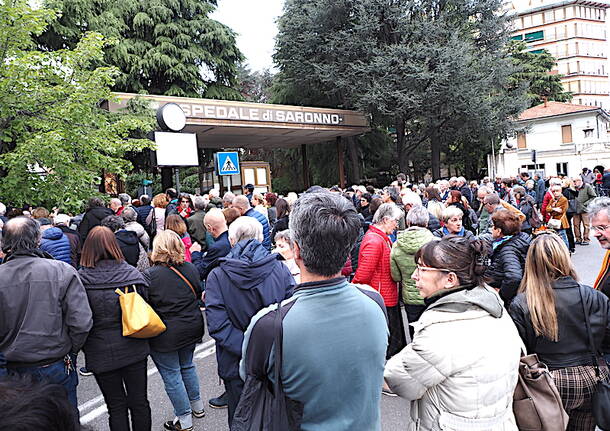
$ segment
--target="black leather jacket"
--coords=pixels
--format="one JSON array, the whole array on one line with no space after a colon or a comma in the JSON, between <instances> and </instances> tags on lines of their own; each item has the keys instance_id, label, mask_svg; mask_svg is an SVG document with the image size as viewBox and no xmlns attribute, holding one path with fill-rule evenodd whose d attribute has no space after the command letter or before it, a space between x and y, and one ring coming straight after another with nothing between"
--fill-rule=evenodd
<instances>
[{"instance_id":1,"label":"black leather jacket","mask_svg":"<svg viewBox=\"0 0 610 431\"><path fill-rule=\"evenodd\" d=\"M584 365L591 365L593 361L589 345L582 304L578 290L580 285L571 277L563 277L553 282L553 286L559 330L559 342L554 342L542 337L536 336L531 321L525 295L521 293L515 297L510 306L509 312L525 344L528 353L537 353L540 360L546 364L551 370L568 367ZM582 294L589 317L596 349L610 353L610 301L603 293L586 286L582 286Z\"/></svg>"}]
</instances>

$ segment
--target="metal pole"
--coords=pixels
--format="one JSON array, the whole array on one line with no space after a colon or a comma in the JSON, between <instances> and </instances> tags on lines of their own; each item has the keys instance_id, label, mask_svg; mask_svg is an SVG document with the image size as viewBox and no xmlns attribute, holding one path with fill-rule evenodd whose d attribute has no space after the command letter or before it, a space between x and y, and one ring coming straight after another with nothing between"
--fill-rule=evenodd
<instances>
[{"instance_id":1,"label":"metal pole","mask_svg":"<svg viewBox=\"0 0 610 431\"><path fill-rule=\"evenodd\" d=\"M491 141L492 158L491 169L491 178L495 178L496 163L495 156L495 149L494 140L492 136Z\"/></svg>"},{"instance_id":2,"label":"metal pole","mask_svg":"<svg viewBox=\"0 0 610 431\"><path fill-rule=\"evenodd\" d=\"M345 187L345 176L344 157L343 150L342 141L341 137L336 137L336 146L337 150L338 160L339 188L344 189Z\"/></svg>"},{"instance_id":3,"label":"metal pole","mask_svg":"<svg viewBox=\"0 0 610 431\"><path fill-rule=\"evenodd\" d=\"M174 168L175 183L175 187L177 192L180 193L180 185L179 172L179 168Z\"/></svg>"}]
</instances>

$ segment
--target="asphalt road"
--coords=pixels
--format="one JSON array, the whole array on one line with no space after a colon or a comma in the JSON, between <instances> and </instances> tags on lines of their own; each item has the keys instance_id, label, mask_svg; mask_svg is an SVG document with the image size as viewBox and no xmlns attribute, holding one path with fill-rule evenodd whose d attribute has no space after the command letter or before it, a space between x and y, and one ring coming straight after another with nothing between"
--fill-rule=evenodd
<instances>
[{"instance_id":1,"label":"asphalt road","mask_svg":"<svg viewBox=\"0 0 610 431\"><path fill-rule=\"evenodd\" d=\"M217 410L207 407L207 400L220 394L223 390L219 383L217 375L214 343L207 334L202 343L196 347L195 360L200 380L201 393L206 406L206 416L201 419L194 418L194 429L210 431L228 431L226 415L226 409ZM93 377L85 377L79 376L78 397L82 424L87 426L89 430L102 431L109 430L106 407L98 387ZM153 430L162 430L164 422L173 418L173 410L164 390L162 381L151 359L148 360L148 391L152 414ZM572 258L582 283L591 285L594 281L599 270L604 252L594 238L589 246L577 246L576 252ZM381 410L382 418L382 430L387 431L401 430L405 429L408 419L408 406L406 402L397 397L382 396ZM79 366L85 363L82 353L79 357Z\"/></svg>"}]
</instances>

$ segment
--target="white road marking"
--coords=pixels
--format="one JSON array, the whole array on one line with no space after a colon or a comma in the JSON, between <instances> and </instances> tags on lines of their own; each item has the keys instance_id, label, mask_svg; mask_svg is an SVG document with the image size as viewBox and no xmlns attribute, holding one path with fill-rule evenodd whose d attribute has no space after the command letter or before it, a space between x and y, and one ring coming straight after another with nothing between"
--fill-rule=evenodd
<instances>
[{"instance_id":1,"label":"white road marking","mask_svg":"<svg viewBox=\"0 0 610 431\"><path fill-rule=\"evenodd\" d=\"M81 415L80 422L82 425L86 425L107 412L107 407L104 402L102 394L78 406L78 408ZM212 339L196 347L194 354L194 359L202 359L215 353L215 341ZM148 377L158 373L156 366L148 369L147 373ZM101 402L103 404L95 408L85 415L82 415L83 412L96 405Z\"/></svg>"}]
</instances>

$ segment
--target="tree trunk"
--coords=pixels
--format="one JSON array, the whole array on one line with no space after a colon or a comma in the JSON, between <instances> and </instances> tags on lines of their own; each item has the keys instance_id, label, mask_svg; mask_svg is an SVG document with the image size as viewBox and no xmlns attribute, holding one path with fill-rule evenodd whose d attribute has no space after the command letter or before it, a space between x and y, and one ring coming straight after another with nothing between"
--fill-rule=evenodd
<instances>
[{"instance_id":1,"label":"tree trunk","mask_svg":"<svg viewBox=\"0 0 610 431\"><path fill-rule=\"evenodd\" d=\"M349 183L354 184L360 184L362 176L359 160L358 141L357 137L347 137L347 144L348 168L348 179Z\"/></svg>"},{"instance_id":2,"label":"tree trunk","mask_svg":"<svg viewBox=\"0 0 610 431\"><path fill-rule=\"evenodd\" d=\"M432 176L434 181L438 180L441 176L440 170L441 170L440 162L441 150L441 143L439 137L435 131L433 131L430 137L431 149L431 160Z\"/></svg>"},{"instance_id":3,"label":"tree trunk","mask_svg":"<svg viewBox=\"0 0 610 431\"><path fill-rule=\"evenodd\" d=\"M400 172L406 174L408 170L408 155L405 151L405 123L404 118L401 117L396 119L395 124L396 134L397 156Z\"/></svg>"},{"instance_id":4,"label":"tree trunk","mask_svg":"<svg viewBox=\"0 0 610 431\"><path fill-rule=\"evenodd\" d=\"M164 191L169 188L173 187L173 175L172 168L163 167L162 169L161 167L161 176L162 190Z\"/></svg>"}]
</instances>

